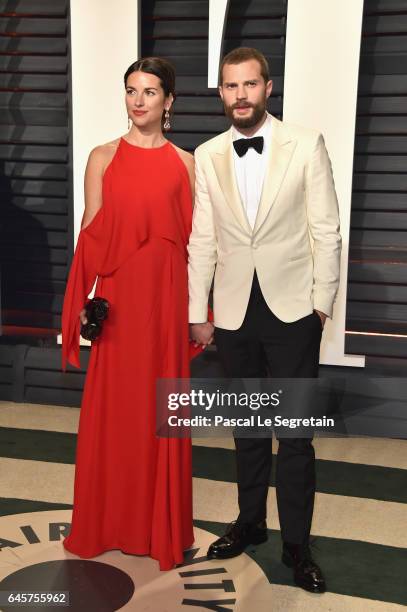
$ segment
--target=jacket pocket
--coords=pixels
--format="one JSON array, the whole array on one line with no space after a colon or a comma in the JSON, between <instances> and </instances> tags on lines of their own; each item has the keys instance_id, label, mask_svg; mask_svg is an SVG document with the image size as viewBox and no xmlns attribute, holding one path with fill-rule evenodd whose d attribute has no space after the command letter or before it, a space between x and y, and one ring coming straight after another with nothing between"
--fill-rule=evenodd
<instances>
[{"instance_id":1,"label":"jacket pocket","mask_svg":"<svg viewBox=\"0 0 407 612\"><path fill-rule=\"evenodd\" d=\"M312 253L308 253L308 254L298 256L290 257L288 261L292 262L293 261L297 261L309 259L312 257Z\"/></svg>"}]
</instances>

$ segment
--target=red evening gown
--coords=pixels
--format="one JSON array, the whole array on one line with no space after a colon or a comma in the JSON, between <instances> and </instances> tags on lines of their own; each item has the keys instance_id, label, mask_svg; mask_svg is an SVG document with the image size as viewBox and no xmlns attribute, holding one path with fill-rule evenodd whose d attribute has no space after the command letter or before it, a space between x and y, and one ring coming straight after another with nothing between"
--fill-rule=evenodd
<instances>
[{"instance_id":1,"label":"red evening gown","mask_svg":"<svg viewBox=\"0 0 407 612\"><path fill-rule=\"evenodd\" d=\"M170 142L158 148L142 148L131 144L122 138L103 178L103 204L89 225L80 232L67 284L62 315L62 366L65 371L67 361L79 368L79 313L97 278L95 296L105 297L110 303L109 318L104 321L102 333L92 344L81 406L77 446L72 523L70 534L63 542L66 550L89 559L111 549L158 559L161 571L183 562L183 551L193 544L192 504L191 439L158 438L155 434L155 380L168 377L188 378L190 356L188 336L187 246L191 226L192 210L191 190L187 168Z\"/></svg>"}]
</instances>

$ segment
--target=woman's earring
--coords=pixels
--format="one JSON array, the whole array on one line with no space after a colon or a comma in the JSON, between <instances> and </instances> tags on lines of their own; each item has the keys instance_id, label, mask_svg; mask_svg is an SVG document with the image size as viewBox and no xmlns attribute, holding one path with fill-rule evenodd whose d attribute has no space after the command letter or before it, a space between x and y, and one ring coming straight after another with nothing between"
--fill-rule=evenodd
<instances>
[{"instance_id":1,"label":"woman's earring","mask_svg":"<svg viewBox=\"0 0 407 612\"><path fill-rule=\"evenodd\" d=\"M128 129L130 130L131 125L131 121L129 116L128 118Z\"/></svg>"},{"instance_id":2,"label":"woman's earring","mask_svg":"<svg viewBox=\"0 0 407 612\"><path fill-rule=\"evenodd\" d=\"M169 110L167 109L165 113L165 121L163 127L166 131L170 129L171 125L169 119Z\"/></svg>"}]
</instances>

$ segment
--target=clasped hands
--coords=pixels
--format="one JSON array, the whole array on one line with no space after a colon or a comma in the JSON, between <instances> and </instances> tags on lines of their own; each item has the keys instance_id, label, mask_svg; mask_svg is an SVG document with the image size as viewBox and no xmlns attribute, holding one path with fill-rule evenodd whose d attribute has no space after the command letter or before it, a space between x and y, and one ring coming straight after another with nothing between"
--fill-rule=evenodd
<instances>
[{"instance_id":1,"label":"clasped hands","mask_svg":"<svg viewBox=\"0 0 407 612\"><path fill-rule=\"evenodd\" d=\"M194 346L197 348L200 344L204 350L208 345L213 344L214 334L214 326L212 322L206 322L204 323L190 324L190 340L194 342ZM327 315L321 311L315 310L315 311L321 319L322 327L323 329L324 327Z\"/></svg>"},{"instance_id":2,"label":"clasped hands","mask_svg":"<svg viewBox=\"0 0 407 612\"><path fill-rule=\"evenodd\" d=\"M204 350L209 344L212 344L214 337L214 327L213 323L208 321L204 323L190 324L190 341L194 342L194 346L198 347L200 344Z\"/></svg>"}]
</instances>

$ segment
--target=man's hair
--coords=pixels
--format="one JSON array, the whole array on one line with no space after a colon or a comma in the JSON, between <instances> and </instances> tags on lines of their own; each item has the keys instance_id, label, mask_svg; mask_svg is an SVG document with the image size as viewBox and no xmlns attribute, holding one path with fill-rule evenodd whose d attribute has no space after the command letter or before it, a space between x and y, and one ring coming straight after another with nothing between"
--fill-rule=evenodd
<instances>
[{"instance_id":1,"label":"man's hair","mask_svg":"<svg viewBox=\"0 0 407 612\"><path fill-rule=\"evenodd\" d=\"M266 83L270 80L268 63L263 53L254 48L248 47L239 47L229 52L222 60L219 71L219 84L222 85L223 81L223 69L226 64L238 64L253 59L259 61L261 74Z\"/></svg>"}]
</instances>

